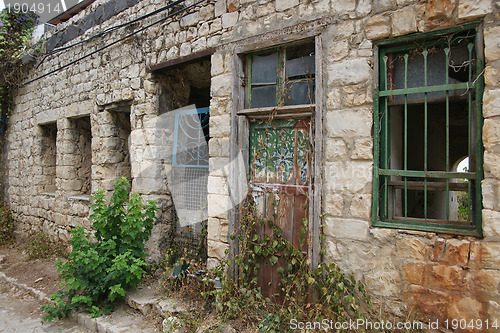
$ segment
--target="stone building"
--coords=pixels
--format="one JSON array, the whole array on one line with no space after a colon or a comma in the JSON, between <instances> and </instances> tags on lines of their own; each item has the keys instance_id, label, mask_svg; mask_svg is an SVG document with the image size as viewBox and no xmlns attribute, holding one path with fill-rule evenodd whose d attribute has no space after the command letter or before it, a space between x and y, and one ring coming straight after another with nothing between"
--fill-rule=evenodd
<instances>
[{"instance_id":1,"label":"stone building","mask_svg":"<svg viewBox=\"0 0 500 333\"><path fill-rule=\"evenodd\" d=\"M500 4L493 0L249 0L114 1L97 0L44 36L48 53L18 93L7 136L6 197L15 216L19 236L40 229L61 240L67 240L72 226L88 223L89 195L97 189L111 190L116 177L131 178L133 190L159 202L161 212L150 242L151 255L158 258L175 214L182 226L208 219L208 263L211 267L238 250L229 237L237 224L237 206L250 190L262 217L275 214L286 235L293 242L304 217L308 227L308 253L314 266L320 261L334 262L364 282L375 299L397 314L413 309L433 318L500 320Z\"/></svg>"}]
</instances>

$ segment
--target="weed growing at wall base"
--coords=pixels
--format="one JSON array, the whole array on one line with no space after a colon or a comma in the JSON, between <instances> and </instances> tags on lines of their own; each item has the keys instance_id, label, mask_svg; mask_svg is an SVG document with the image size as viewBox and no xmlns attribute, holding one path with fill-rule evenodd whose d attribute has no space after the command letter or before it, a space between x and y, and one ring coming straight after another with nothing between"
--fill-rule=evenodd
<instances>
[{"instance_id":1,"label":"weed growing at wall base","mask_svg":"<svg viewBox=\"0 0 500 333\"><path fill-rule=\"evenodd\" d=\"M0 202L0 245L8 244L13 242L13 235L14 225L12 216L8 205L4 202Z\"/></svg>"},{"instance_id":2,"label":"weed growing at wall base","mask_svg":"<svg viewBox=\"0 0 500 333\"><path fill-rule=\"evenodd\" d=\"M41 306L47 315L43 317L43 321L50 321L56 318L60 319L81 308L85 309L90 312L92 317L111 312L114 300L124 298L128 289L137 287L141 280L147 266L145 259L147 255L144 251L144 244L150 236L157 210L155 201L149 201L146 205L137 193L129 193L130 183L123 177L116 182L111 200L107 205L104 191L97 191L92 201L92 213L89 218L93 221L94 237L81 226L75 228L72 232L71 244L73 250L64 264L59 260L57 264L59 273L64 279L65 289L59 291L50 297L56 304Z\"/></svg>"}]
</instances>

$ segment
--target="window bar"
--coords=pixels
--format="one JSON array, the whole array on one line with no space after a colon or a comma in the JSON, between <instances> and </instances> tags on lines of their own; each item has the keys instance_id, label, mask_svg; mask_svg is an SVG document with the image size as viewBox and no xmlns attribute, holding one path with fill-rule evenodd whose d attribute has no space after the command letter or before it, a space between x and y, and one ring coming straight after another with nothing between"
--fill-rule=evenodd
<instances>
[{"instance_id":1,"label":"window bar","mask_svg":"<svg viewBox=\"0 0 500 333\"><path fill-rule=\"evenodd\" d=\"M428 128L427 127L428 118L427 91L424 94L424 171L427 171L427 153L428 155L427 146L427 132ZM428 51L424 50L422 53L424 60L424 87L427 87L427 59ZM427 219L427 179L425 176L424 181L424 218Z\"/></svg>"},{"instance_id":2,"label":"window bar","mask_svg":"<svg viewBox=\"0 0 500 333\"><path fill-rule=\"evenodd\" d=\"M407 138L408 132L407 134L408 129L407 125L408 117L407 106L408 98L408 94L405 94L404 97L404 170L407 171L407 142L408 144ZM407 177L405 174L404 179L404 217L407 217L407 208L408 204L407 199ZM408 53L404 55L405 66L404 89L407 89L407 82L408 62L408 57L409 59Z\"/></svg>"},{"instance_id":3,"label":"window bar","mask_svg":"<svg viewBox=\"0 0 500 333\"><path fill-rule=\"evenodd\" d=\"M247 59L247 83L246 87L247 91L247 107L250 108L251 108L252 100L252 93L251 95L252 89L252 68L253 56L251 55L249 55Z\"/></svg>"},{"instance_id":4,"label":"window bar","mask_svg":"<svg viewBox=\"0 0 500 333\"><path fill-rule=\"evenodd\" d=\"M388 97L385 97L384 100L383 113L382 115L384 131L383 136L383 152L381 160L383 168L386 169L389 167L388 164L388 138L389 127L388 118ZM383 176L382 185L382 197L383 207L379 207L384 210L381 211L383 219L387 219L387 215L388 205L387 207L388 199L388 187L387 176ZM388 56L384 55L383 59L384 63L384 75L383 90L386 91L388 86L387 82L388 66Z\"/></svg>"},{"instance_id":5,"label":"window bar","mask_svg":"<svg viewBox=\"0 0 500 333\"><path fill-rule=\"evenodd\" d=\"M278 59L277 78L276 82L277 86L277 90L276 103L277 106L284 105L285 103L285 99L286 93L285 91L286 87L285 66L286 60L285 62L286 56L286 49L282 50L278 50Z\"/></svg>"},{"instance_id":6,"label":"window bar","mask_svg":"<svg viewBox=\"0 0 500 333\"><path fill-rule=\"evenodd\" d=\"M446 171L448 172L450 171L449 162L449 125L450 127L449 118L449 90L446 90ZM449 203L450 199L449 182L449 178L446 178L446 220L450 220L450 207ZM445 74L446 76L445 81L447 85L449 82L449 58L450 48L444 48L445 56L445 67L446 65Z\"/></svg>"},{"instance_id":7,"label":"window bar","mask_svg":"<svg viewBox=\"0 0 500 333\"><path fill-rule=\"evenodd\" d=\"M482 29L476 29L475 49L476 71L477 82L475 90L475 111L476 123L475 140L476 144L475 149L475 159L476 167L475 171L476 175L475 185L475 208L475 220L473 220L480 234L482 234L481 220L482 208L481 180L483 176L482 155L483 155L482 148L482 132L481 130L483 122L481 109L482 101L482 95L484 88L484 82L482 77L481 77L484 66L483 61L483 54L482 44L483 40L482 35Z\"/></svg>"},{"instance_id":8,"label":"window bar","mask_svg":"<svg viewBox=\"0 0 500 333\"><path fill-rule=\"evenodd\" d=\"M472 140L471 142L472 134L471 127L472 119L472 94L470 85L472 85L472 53L474 45L470 42L468 45L469 56L468 57L468 87L467 91L468 95L468 141L468 172L472 171L471 170L471 160L472 162L471 148ZM472 181L468 180L468 193L467 197L468 203L468 213L467 215L470 223L473 221L472 214L472 187L471 182Z\"/></svg>"}]
</instances>

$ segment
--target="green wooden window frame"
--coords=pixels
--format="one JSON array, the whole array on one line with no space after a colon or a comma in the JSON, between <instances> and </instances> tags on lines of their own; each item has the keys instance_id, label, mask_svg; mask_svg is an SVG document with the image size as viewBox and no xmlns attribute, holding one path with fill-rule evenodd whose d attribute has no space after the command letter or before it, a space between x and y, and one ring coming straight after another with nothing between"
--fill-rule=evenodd
<instances>
[{"instance_id":1,"label":"green wooden window frame","mask_svg":"<svg viewBox=\"0 0 500 333\"><path fill-rule=\"evenodd\" d=\"M245 79L246 93L245 108L273 107L287 105L305 105L314 104L315 74L315 45L313 41L304 43L287 46L278 47L252 53L246 56L246 81ZM270 103L265 103L259 96L255 97L257 89L269 89L273 90L275 87L275 99ZM301 89L303 94L307 88L307 94L306 103L298 103L292 99L299 94L293 91L294 87ZM268 56L269 60L267 69L254 67L254 60ZM292 68L292 62L301 62L305 73L301 73L295 69L295 73L290 73L288 68ZM254 80L256 76L254 70L262 72L267 72L266 79L261 78ZM303 55L294 57L292 53L298 53ZM276 75L273 75L274 70L276 71Z\"/></svg>"},{"instance_id":2,"label":"green wooden window frame","mask_svg":"<svg viewBox=\"0 0 500 333\"><path fill-rule=\"evenodd\" d=\"M456 27L376 42L375 66L377 73L374 98L374 170L372 220L373 226L467 235L482 236L481 217L482 204L481 181L483 177L482 112L483 78L483 51L482 30L477 22ZM450 198L457 193L466 193L463 205L466 218L459 219L450 217ZM450 151L466 150L469 163L467 171L459 172L453 169ZM469 58L458 65L451 60L452 53L457 54L459 50ZM440 159L441 170L430 166L430 157ZM465 129L466 137L458 138L457 121L460 112L461 118L458 129ZM463 70L461 82L450 78L452 70L458 73ZM428 141L438 137L436 131L441 131L438 136L446 139L442 142ZM415 79L418 60L421 64L419 78ZM455 147L456 141L466 142L467 147ZM432 202L438 195L445 199L439 204ZM437 218L431 214L430 207L440 215L446 218ZM445 148L440 154L435 153L437 145ZM439 114L444 124L435 122ZM419 126L415 126L415 117L419 117ZM423 161L409 163L419 159Z\"/></svg>"}]
</instances>

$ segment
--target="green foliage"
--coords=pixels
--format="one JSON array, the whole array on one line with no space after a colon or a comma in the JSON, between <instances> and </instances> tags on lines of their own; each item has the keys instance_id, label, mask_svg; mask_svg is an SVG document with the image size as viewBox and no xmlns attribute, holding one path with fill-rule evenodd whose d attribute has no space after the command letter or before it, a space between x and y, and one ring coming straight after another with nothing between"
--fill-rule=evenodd
<instances>
[{"instance_id":1,"label":"green foliage","mask_svg":"<svg viewBox=\"0 0 500 333\"><path fill-rule=\"evenodd\" d=\"M30 240L27 249L28 258L31 260L48 258L55 255L57 256L66 257L68 256L68 252L66 247L63 243L51 241L49 237L46 233L42 232L38 232L30 235Z\"/></svg>"},{"instance_id":2,"label":"green foliage","mask_svg":"<svg viewBox=\"0 0 500 333\"><path fill-rule=\"evenodd\" d=\"M111 311L113 302L118 299L123 299L128 289L137 287L141 280L146 268L144 244L150 236L157 210L155 202L149 201L146 205L137 193L128 194L130 185L126 178L121 178L116 182L111 200L106 205L105 192L99 191L93 196L91 218L93 222L94 235L87 233L82 226L76 227L72 232L71 244L73 249L66 263L58 261L57 265L59 273L64 280L65 288L50 297L56 305L45 305L41 308L48 313L43 321L50 321L55 318L61 318L78 309L83 308L90 312L92 316L98 316Z\"/></svg>"},{"instance_id":3,"label":"green foliage","mask_svg":"<svg viewBox=\"0 0 500 333\"><path fill-rule=\"evenodd\" d=\"M26 53L26 48L30 43L31 37L37 23L37 15L31 12L26 13L10 11L6 8L0 12L0 113L4 119L7 118L13 102L13 93L28 73L29 67L22 62L22 58Z\"/></svg>"},{"instance_id":4,"label":"green foliage","mask_svg":"<svg viewBox=\"0 0 500 333\"><path fill-rule=\"evenodd\" d=\"M211 299L217 299L214 303L223 320L237 320L245 324L258 323L258 332L289 332L292 318L298 322L308 322L321 321L326 318L335 322L344 322L354 318L376 321L389 319L374 310L369 296L366 292L364 285L351 274L346 274L333 263L323 263L313 270L306 251L301 250L305 245L308 220L304 219L299 238L299 247L295 247L283 237L283 231L271 221L256 218L253 201L249 200L240 216L242 216L240 229L231 237L239 242L240 254L235 257L235 262L239 268L237 280L229 279L226 273L228 262L218 267L214 274L221 279L222 289L205 292L204 296ZM272 300L263 296L258 281L258 273L264 263L268 263L276 268L281 277L277 292L272 296ZM257 224L267 224L274 232L262 236L256 233ZM280 261L287 264L280 265ZM278 257L283 258L278 262Z\"/></svg>"},{"instance_id":5,"label":"green foliage","mask_svg":"<svg viewBox=\"0 0 500 333\"><path fill-rule=\"evenodd\" d=\"M14 225L12 216L10 210L6 202L0 202L0 245L8 244L13 242L13 235Z\"/></svg>"},{"instance_id":6,"label":"green foliage","mask_svg":"<svg viewBox=\"0 0 500 333\"><path fill-rule=\"evenodd\" d=\"M457 198L458 204L458 220L461 221L468 221L470 220L469 215L469 197L468 192L459 192Z\"/></svg>"}]
</instances>

